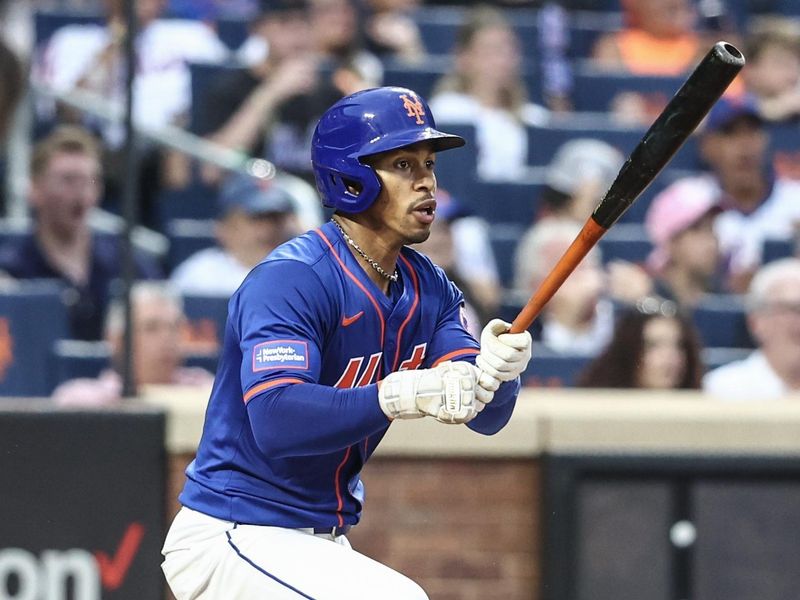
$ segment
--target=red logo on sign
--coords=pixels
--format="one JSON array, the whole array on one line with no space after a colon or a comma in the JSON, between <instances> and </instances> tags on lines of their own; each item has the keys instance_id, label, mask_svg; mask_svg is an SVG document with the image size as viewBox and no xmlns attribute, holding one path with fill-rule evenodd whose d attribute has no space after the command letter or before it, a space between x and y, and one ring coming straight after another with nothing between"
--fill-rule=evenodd
<instances>
[{"instance_id":1,"label":"red logo on sign","mask_svg":"<svg viewBox=\"0 0 800 600\"><path fill-rule=\"evenodd\" d=\"M102 583L104 588L112 591L118 589L124 581L135 556L136 556L145 532L144 526L137 522L129 524L125 532L114 556L110 558L105 552L97 550L94 554L100 571Z\"/></svg>"}]
</instances>

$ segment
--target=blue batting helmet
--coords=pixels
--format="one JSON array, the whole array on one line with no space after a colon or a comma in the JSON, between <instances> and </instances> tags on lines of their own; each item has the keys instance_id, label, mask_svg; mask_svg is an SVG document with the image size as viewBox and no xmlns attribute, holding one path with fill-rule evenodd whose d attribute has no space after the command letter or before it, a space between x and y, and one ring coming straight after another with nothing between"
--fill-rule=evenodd
<instances>
[{"instance_id":1,"label":"blue batting helmet","mask_svg":"<svg viewBox=\"0 0 800 600\"><path fill-rule=\"evenodd\" d=\"M438 131L427 103L414 90L398 87L381 87L358 92L340 100L323 114L315 130L312 142L312 166L318 189L325 205L351 213L358 213L368 208L378 198L382 184L373 168L361 162L364 157L407 146L422 141L431 140L435 152L463 146L466 141L459 136Z\"/></svg>"}]
</instances>

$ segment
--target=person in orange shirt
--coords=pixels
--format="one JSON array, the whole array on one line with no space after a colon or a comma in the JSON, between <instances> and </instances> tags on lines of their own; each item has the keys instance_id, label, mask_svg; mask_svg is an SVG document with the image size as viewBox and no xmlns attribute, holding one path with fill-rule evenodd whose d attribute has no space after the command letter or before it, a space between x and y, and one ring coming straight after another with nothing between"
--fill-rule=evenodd
<instances>
[{"instance_id":1,"label":"person in orange shirt","mask_svg":"<svg viewBox=\"0 0 800 600\"><path fill-rule=\"evenodd\" d=\"M619 31L607 33L599 38L593 50L593 59L599 67L642 75L654 75L673 76L682 74L694 65L707 48L697 28L697 15L691 0L622 0L626 26Z\"/></svg>"},{"instance_id":2,"label":"person in orange shirt","mask_svg":"<svg viewBox=\"0 0 800 600\"><path fill-rule=\"evenodd\" d=\"M604 34L596 42L591 56L593 64L599 69L633 75L644 76L679 77L690 72L717 40L724 39L737 44L737 37L723 18L713 31L703 29L694 0L620 0L624 13L624 28ZM634 89L620 89L607 108L618 122L633 125L649 125L662 110L669 98L659 94L650 94ZM743 85L738 78L729 87L725 94L737 95L743 92Z\"/></svg>"}]
</instances>

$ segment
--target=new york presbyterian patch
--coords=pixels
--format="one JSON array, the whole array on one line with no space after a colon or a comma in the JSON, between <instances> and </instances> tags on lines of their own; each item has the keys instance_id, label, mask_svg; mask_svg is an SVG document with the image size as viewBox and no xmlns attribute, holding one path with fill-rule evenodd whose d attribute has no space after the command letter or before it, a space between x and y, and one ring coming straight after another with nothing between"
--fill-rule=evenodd
<instances>
[{"instance_id":1,"label":"new york presbyterian patch","mask_svg":"<svg viewBox=\"0 0 800 600\"><path fill-rule=\"evenodd\" d=\"M253 372L275 369L308 369L308 357L307 342L290 340L276 340L257 344L253 349L252 360Z\"/></svg>"}]
</instances>

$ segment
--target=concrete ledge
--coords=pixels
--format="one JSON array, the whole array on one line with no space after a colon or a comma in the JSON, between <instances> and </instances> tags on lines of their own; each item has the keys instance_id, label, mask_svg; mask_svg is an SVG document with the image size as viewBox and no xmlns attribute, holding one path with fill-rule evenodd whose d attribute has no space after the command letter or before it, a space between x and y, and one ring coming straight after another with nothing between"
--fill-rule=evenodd
<instances>
[{"instance_id":1,"label":"concrete ledge","mask_svg":"<svg viewBox=\"0 0 800 600\"><path fill-rule=\"evenodd\" d=\"M697 392L648 392L621 390L592 390L529 388L523 390L510 423L496 436L483 436L460 426L448 426L429 419L402 421L393 424L376 453L382 456L414 457L441 456L532 457L547 452L580 452L768 454L800 454L800 397L778 402L726 402L712 399ZM168 387L151 387L143 390L139 402L167 410L167 448L172 453L193 452L199 442L209 390Z\"/></svg>"}]
</instances>

